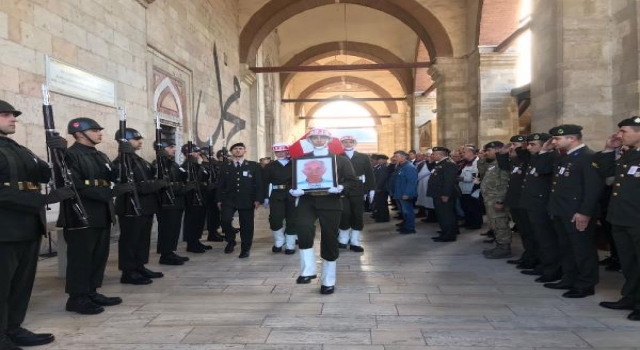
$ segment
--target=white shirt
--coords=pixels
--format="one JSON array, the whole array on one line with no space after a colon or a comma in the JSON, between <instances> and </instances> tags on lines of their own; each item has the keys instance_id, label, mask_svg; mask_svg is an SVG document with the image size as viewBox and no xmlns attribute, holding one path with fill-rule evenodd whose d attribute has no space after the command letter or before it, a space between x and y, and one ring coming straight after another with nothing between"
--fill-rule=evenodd
<instances>
[{"instance_id":1,"label":"white shirt","mask_svg":"<svg viewBox=\"0 0 640 350\"><path fill-rule=\"evenodd\" d=\"M279 162L284 166L288 164L289 163L289 159L288 158L284 158L282 159L277 159L278 163Z\"/></svg>"},{"instance_id":2,"label":"white shirt","mask_svg":"<svg viewBox=\"0 0 640 350\"><path fill-rule=\"evenodd\" d=\"M346 150L345 153L350 159L352 158L355 150Z\"/></svg>"},{"instance_id":3,"label":"white shirt","mask_svg":"<svg viewBox=\"0 0 640 350\"><path fill-rule=\"evenodd\" d=\"M325 147L321 149L314 149L313 151L313 155L316 156L327 156L329 153L328 147Z\"/></svg>"}]
</instances>

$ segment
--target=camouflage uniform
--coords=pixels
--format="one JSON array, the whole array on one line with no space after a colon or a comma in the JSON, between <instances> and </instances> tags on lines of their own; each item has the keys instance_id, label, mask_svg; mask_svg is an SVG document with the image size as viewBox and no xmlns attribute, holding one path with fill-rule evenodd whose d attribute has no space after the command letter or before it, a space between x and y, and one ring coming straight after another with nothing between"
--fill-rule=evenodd
<instances>
[{"instance_id":1,"label":"camouflage uniform","mask_svg":"<svg viewBox=\"0 0 640 350\"><path fill-rule=\"evenodd\" d=\"M496 211L493 204L500 203L504 203L509 179L509 172L501 169L498 165L497 160L487 164L486 172L481 183L481 191L484 201L486 209L486 214L491 228L494 232L496 237L496 247L483 252L487 258L505 258L511 256L510 247L512 235L509 225L509 216L506 208L502 211ZM493 142L487 145L493 144Z\"/></svg>"}]
</instances>

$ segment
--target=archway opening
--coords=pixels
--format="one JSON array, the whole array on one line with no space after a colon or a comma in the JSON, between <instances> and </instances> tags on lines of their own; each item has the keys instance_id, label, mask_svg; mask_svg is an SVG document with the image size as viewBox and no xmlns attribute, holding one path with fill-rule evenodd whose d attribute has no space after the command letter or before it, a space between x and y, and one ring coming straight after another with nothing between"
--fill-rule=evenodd
<instances>
[{"instance_id":1,"label":"archway opening","mask_svg":"<svg viewBox=\"0 0 640 350\"><path fill-rule=\"evenodd\" d=\"M358 144L357 148L359 152L368 153L373 153L378 152L376 124L374 119L369 111L360 105L356 103L348 101L334 101L326 104L313 113L308 125L310 127L317 127L329 129L334 137L341 137L347 135L353 136L358 140Z\"/></svg>"}]
</instances>

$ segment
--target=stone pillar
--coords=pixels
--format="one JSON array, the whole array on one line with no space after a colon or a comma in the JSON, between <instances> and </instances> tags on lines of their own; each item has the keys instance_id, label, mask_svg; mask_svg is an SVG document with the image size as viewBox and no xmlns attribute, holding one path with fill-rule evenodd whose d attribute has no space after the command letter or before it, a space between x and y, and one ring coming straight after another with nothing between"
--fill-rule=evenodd
<instances>
[{"instance_id":1,"label":"stone pillar","mask_svg":"<svg viewBox=\"0 0 640 350\"><path fill-rule=\"evenodd\" d=\"M533 2L532 25L532 74L531 91L532 131L540 132L562 123L582 124L586 143L598 147L614 131L617 120L638 109L638 49L637 6L635 1L619 1L573 0L551 1L537 0ZM626 95L617 102L622 115L614 119L614 95L618 93L614 86L619 83L623 84L621 93ZM634 69L620 70L621 63ZM630 84L633 92L628 94ZM626 55L621 55L624 51L626 46ZM615 56L619 58L614 65ZM625 103L632 104L625 107Z\"/></svg>"},{"instance_id":2,"label":"stone pillar","mask_svg":"<svg viewBox=\"0 0 640 350\"><path fill-rule=\"evenodd\" d=\"M437 113L438 135L439 144L451 148L457 148L466 143L477 143L478 137L478 98L479 82L478 78L479 56L476 52L467 57L461 58L438 57L435 65L428 70L436 85L437 91Z\"/></svg>"},{"instance_id":3,"label":"stone pillar","mask_svg":"<svg viewBox=\"0 0 640 350\"><path fill-rule=\"evenodd\" d=\"M421 137L420 131L427 122L434 121L437 117L435 112L436 110L436 93L433 92L426 96L417 96L415 99L415 123L416 127L414 131L415 139L414 145L415 149L419 149L423 150L433 146L432 143L437 143L436 135L431 135L431 143Z\"/></svg>"},{"instance_id":4,"label":"stone pillar","mask_svg":"<svg viewBox=\"0 0 640 350\"><path fill-rule=\"evenodd\" d=\"M513 135L517 134L519 130L518 110L510 91L516 87L516 66L518 55L511 53L495 53L489 52L480 54L480 110L478 144L480 147L489 142L495 140L506 142Z\"/></svg>"}]
</instances>

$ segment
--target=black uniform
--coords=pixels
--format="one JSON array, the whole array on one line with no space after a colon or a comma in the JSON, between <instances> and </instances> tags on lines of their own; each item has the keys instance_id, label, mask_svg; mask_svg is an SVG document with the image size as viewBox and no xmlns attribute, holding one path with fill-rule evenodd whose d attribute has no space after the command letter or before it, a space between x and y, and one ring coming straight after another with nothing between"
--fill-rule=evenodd
<instances>
[{"instance_id":1,"label":"black uniform","mask_svg":"<svg viewBox=\"0 0 640 350\"><path fill-rule=\"evenodd\" d=\"M562 283L577 289L593 288L598 282L598 257L594 239L595 219L599 197L605 184L593 164L594 152L585 146L570 153L561 156L554 162L553 153L549 152L540 155L538 161L538 167L548 166L550 162L554 169L553 173L552 186L549 202L549 213L553 216L554 227L559 235L563 274ZM591 217L591 221L584 232L578 231L572 219L576 212Z\"/></svg>"},{"instance_id":2,"label":"black uniform","mask_svg":"<svg viewBox=\"0 0 640 350\"><path fill-rule=\"evenodd\" d=\"M185 197L187 188L185 183L187 176L186 172L177 165L173 159L163 159L169 176L169 181L175 197L174 205L161 205L156 216L158 225L157 253L164 257L172 256L177 249L177 246L182 224L182 218L185 207ZM154 168L157 166L156 161L151 164Z\"/></svg>"},{"instance_id":3,"label":"black uniform","mask_svg":"<svg viewBox=\"0 0 640 350\"><path fill-rule=\"evenodd\" d=\"M0 334L4 335L7 330L14 329L20 326L24 320L31 294L35 277L41 237L46 234L45 197L40 192L40 184L49 182L50 172L47 163L41 160L26 148L21 146L7 137L0 137L0 220L2 227L0 234Z\"/></svg>"},{"instance_id":4,"label":"black uniform","mask_svg":"<svg viewBox=\"0 0 640 350\"><path fill-rule=\"evenodd\" d=\"M270 211L269 218L270 230L277 231L283 228L286 220L286 225L285 234L295 235L293 210L294 208L294 198L288 193L292 186L292 160L287 160L287 165L283 165L279 160L275 160L265 166L263 174L264 174L263 182L265 198L269 198L269 203ZM271 185L271 191L269 194L269 185Z\"/></svg>"},{"instance_id":5,"label":"black uniform","mask_svg":"<svg viewBox=\"0 0 640 350\"><path fill-rule=\"evenodd\" d=\"M522 194L523 185L526 175L526 171L529 165L531 154L525 149L520 147L516 149L517 156L512 158L507 154L500 153L496 155L496 159L500 168L510 173L508 187L504 203L508 209L512 219L517 226L519 232L521 237L524 250L522 257L524 267L529 268L534 268L538 262L538 246L527 211L521 204L520 198Z\"/></svg>"},{"instance_id":6,"label":"black uniform","mask_svg":"<svg viewBox=\"0 0 640 350\"><path fill-rule=\"evenodd\" d=\"M193 170L192 186L195 188L186 193L185 200L185 213L183 219L183 237L187 244L187 251L203 253L206 247L200 242L203 232L207 215L207 210L205 194L209 186L209 174L207 170L192 160L188 159L182 164L180 168L186 171L190 165Z\"/></svg>"},{"instance_id":7,"label":"black uniform","mask_svg":"<svg viewBox=\"0 0 640 350\"><path fill-rule=\"evenodd\" d=\"M363 229L364 225L363 221L364 205L363 199L370 191L374 189L375 185L373 170L370 159L367 155L354 151L350 159L345 152L344 156L349 159L353 167L355 174L358 179L357 185L344 194L342 198L343 203L343 207L339 229L344 230L350 229L359 231Z\"/></svg>"},{"instance_id":8,"label":"black uniform","mask_svg":"<svg viewBox=\"0 0 640 350\"><path fill-rule=\"evenodd\" d=\"M458 169L458 165L447 158L436 163L429 180L429 185L427 191L427 196L433 198L437 218L442 231L441 238L447 240L456 240L459 231L456 218L456 211L455 206L456 200L460 195L460 190L457 183ZM442 197L444 196L449 197L447 202L443 202Z\"/></svg>"},{"instance_id":9,"label":"black uniform","mask_svg":"<svg viewBox=\"0 0 640 350\"><path fill-rule=\"evenodd\" d=\"M298 242L300 250L313 248L313 244L315 237L315 221L319 220L321 235L321 247L320 254L323 259L330 262L338 259L339 255L337 234L340 222L342 207L341 196L338 194L331 194L327 192L310 192L300 197L295 212L297 219L296 225L298 229ZM333 155L336 157L337 177L338 184L344 187L343 191L348 192L357 187L357 178L351 162L344 155Z\"/></svg>"},{"instance_id":10,"label":"black uniform","mask_svg":"<svg viewBox=\"0 0 640 350\"><path fill-rule=\"evenodd\" d=\"M630 305L635 311L640 311L640 228L637 223L640 211L640 162L640 149L629 149L616 161L614 152L602 153L598 155L598 161L601 171L607 176L615 176L612 195L609 204L607 219L611 224L613 235L618 252L623 274L626 280L622 289L623 303Z\"/></svg>"},{"instance_id":11,"label":"black uniform","mask_svg":"<svg viewBox=\"0 0 640 350\"><path fill-rule=\"evenodd\" d=\"M120 236L118 244L119 252L119 268L123 273L142 272L144 277L144 266L149 260L151 231L153 222L153 216L158 212L159 204L159 199L157 191L161 188L160 183L154 180L155 174L154 169L151 164L136 154L131 154L130 159L136 187L138 193L140 208L140 216L127 216L131 213L125 213L125 196L120 196L116 197L115 206L119 221L120 232ZM113 160L116 167L120 167L120 159Z\"/></svg>"},{"instance_id":12,"label":"black uniform","mask_svg":"<svg viewBox=\"0 0 640 350\"><path fill-rule=\"evenodd\" d=\"M58 226L63 227L64 238L67 245L67 265L65 290L72 298L86 296L95 292L97 288L101 287L109 254L111 225L115 222L115 214L111 184L117 177L114 166L105 154L99 151L94 147L86 146L76 142L67 150L65 158L68 166L72 172L74 183L87 214L89 222L89 228L77 229L64 221L65 214L61 212L58 222Z\"/></svg>"},{"instance_id":13,"label":"black uniform","mask_svg":"<svg viewBox=\"0 0 640 350\"><path fill-rule=\"evenodd\" d=\"M376 165L374 168L375 188L374 205L374 217L377 222L388 222L390 219L388 204L388 198L387 181L389 176L387 163L382 165Z\"/></svg>"},{"instance_id":14,"label":"black uniform","mask_svg":"<svg viewBox=\"0 0 640 350\"><path fill-rule=\"evenodd\" d=\"M208 183L206 190L203 194L206 208L206 225L208 233L207 241L220 241L223 239L218 235L218 230L221 226L220 210L217 205L216 199L217 195L218 178L220 170L220 163L216 160L206 162L202 162L202 166L204 174Z\"/></svg>"},{"instance_id":15,"label":"black uniform","mask_svg":"<svg viewBox=\"0 0 640 350\"><path fill-rule=\"evenodd\" d=\"M525 178L522 185L522 191L520 199L520 207L526 211L533 232L538 246L538 257L542 266L542 280L550 281L560 278L562 273L561 268L560 249L558 236L554 228L552 220L547 209L551 187L553 172L553 168L552 163L543 164L538 161L539 155L533 155L525 171Z\"/></svg>"},{"instance_id":16,"label":"black uniform","mask_svg":"<svg viewBox=\"0 0 640 350\"><path fill-rule=\"evenodd\" d=\"M241 242L241 252L248 252L251 248L253 239L254 229L255 202L263 203L264 199L264 188L262 184L262 169L257 162L244 160L242 163L232 161L222 165L218 185L218 197L217 202L221 204L221 222L226 241L234 246L236 241L236 233L232 225L233 215L237 211L239 215L240 232Z\"/></svg>"}]
</instances>

